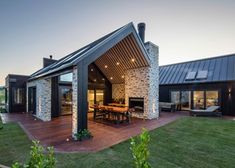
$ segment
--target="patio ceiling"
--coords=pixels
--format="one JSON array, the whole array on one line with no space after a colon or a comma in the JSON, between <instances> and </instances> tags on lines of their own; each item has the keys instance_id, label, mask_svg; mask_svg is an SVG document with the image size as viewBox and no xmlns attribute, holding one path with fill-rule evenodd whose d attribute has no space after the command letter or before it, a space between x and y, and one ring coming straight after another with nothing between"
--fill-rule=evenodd
<instances>
[{"instance_id":1,"label":"patio ceiling","mask_svg":"<svg viewBox=\"0 0 235 168\"><path fill-rule=\"evenodd\" d=\"M112 84L119 83L124 83L124 75L126 70L149 66L148 62L142 52L133 34L130 34L118 43L95 61L95 63L99 68L102 72Z\"/></svg>"}]
</instances>

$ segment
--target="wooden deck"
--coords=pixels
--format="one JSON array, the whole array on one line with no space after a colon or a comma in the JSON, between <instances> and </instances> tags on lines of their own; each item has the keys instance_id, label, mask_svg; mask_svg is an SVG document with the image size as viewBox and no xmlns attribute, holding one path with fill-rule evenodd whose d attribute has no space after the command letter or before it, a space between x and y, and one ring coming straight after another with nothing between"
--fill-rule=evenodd
<instances>
[{"instance_id":1,"label":"wooden deck","mask_svg":"<svg viewBox=\"0 0 235 168\"><path fill-rule=\"evenodd\" d=\"M93 121L92 116L88 115L89 120L88 123L88 127L94 137L92 139L81 142L72 140L71 135L71 116L66 116L55 118L49 122L44 122L35 118L32 115L24 113L22 114L0 114L2 118L3 122L18 122L27 134L30 139L36 139L40 141L44 146L54 146L56 152L95 152L107 148L111 146L119 143L139 134L142 128L146 128L149 130L151 130L164 125L184 116L189 114L187 112L183 112L167 113L164 112L159 119L149 120L145 120L133 118L132 123L130 124L122 124L118 125L112 124L106 124ZM70 141L66 141L67 138Z\"/></svg>"}]
</instances>

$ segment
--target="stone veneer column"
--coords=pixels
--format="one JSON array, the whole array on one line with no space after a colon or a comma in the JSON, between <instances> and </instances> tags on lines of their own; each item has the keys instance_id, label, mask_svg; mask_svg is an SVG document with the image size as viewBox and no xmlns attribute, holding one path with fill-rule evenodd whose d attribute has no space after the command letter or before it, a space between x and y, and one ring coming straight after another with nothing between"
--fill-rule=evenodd
<instances>
[{"instance_id":1,"label":"stone veneer column","mask_svg":"<svg viewBox=\"0 0 235 168\"><path fill-rule=\"evenodd\" d=\"M150 60L149 78L149 82L148 97L148 105L149 111L147 115L147 117L148 119L157 118L159 117L159 60L158 62L159 57L158 46L157 46L150 42L145 43L145 47L148 53Z\"/></svg>"},{"instance_id":2,"label":"stone veneer column","mask_svg":"<svg viewBox=\"0 0 235 168\"><path fill-rule=\"evenodd\" d=\"M150 65L149 67L145 67L134 69L127 70L125 73L125 100L127 105L129 105L129 98L132 97L144 98L144 114L135 114L134 112L133 116L137 117L151 119L160 117L159 116L159 97L159 77L158 56L158 47L152 43L148 41L145 45L150 61Z\"/></svg>"},{"instance_id":3,"label":"stone veneer column","mask_svg":"<svg viewBox=\"0 0 235 168\"><path fill-rule=\"evenodd\" d=\"M77 84L77 69L76 66L73 70L73 74L72 89L73 91L72 96L73 104L72 119L72 135L73 137L76 133L77 135L77 127L78 125L77 120L78 122L77 117L77 87L78 89Z\"/></svg>"},{"instance_id":4,"label":"stone veneer column","mask_svg":"<svg viewBox=\"0 0 235 168\"><path fill-rule=\"evenodd\" d=\"M27 93L29 87L36 87L36 114L37 118L38 118L44 121L50 121L51 119L51 79L37 79L39 80L32 81L27 83Z\"/></svg>"}]
</instances>

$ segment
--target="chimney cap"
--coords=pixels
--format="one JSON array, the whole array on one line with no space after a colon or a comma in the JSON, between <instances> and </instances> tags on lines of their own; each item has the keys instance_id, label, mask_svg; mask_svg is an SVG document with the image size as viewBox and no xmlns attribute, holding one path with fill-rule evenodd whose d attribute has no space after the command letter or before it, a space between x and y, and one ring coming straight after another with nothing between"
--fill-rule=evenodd
<instances>
[{"instance_id":1,"label":"chimney cap","mask_svg":"<svg viewBox=\"0 0 235 168\"><path fill-rule=\"evenodd\" d=\"M138 27L145 27L147 25L143 22L139 22L141 23L138 23Z\"/></svg>"},{"instance_id":2,"label":"chimney cap","mask_svg":"<svg viewBox=\"0 0 235 168\"><path fill-rule=\"evenodd\" d=\"M49 56L51 60L53 57L52 55Z\"/></svg>"}]
</instances>

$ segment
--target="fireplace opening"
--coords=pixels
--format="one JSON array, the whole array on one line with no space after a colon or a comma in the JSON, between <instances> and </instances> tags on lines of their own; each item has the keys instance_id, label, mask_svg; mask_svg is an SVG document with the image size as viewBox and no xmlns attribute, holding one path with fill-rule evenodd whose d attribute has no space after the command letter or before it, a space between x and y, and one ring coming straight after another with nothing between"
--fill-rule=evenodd
<instances>
[{"instance_id":1,"label":"fireplace opening","mask_svg":"<svg viewBox=\"0 0 235 168\"><path fill-rule=\"evenodd\" d=\"M134 108L136 113L144 113L144 98L140 98L130 97L129 100L129 108Z\"/></svg>"}]
</instances>

